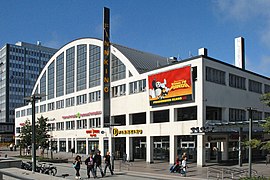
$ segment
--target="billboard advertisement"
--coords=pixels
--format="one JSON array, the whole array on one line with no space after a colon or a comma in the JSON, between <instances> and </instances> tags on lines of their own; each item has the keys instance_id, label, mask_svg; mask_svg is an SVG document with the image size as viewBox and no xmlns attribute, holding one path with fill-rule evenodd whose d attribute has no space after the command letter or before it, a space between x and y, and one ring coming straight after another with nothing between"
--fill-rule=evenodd
<instances>
[{"instance_id":1,"label":"billboard advertisement","mask_svg":"<svg viewBox=\"0 0 270 180\"><path fill-rule=\"evenodd\" d=\"M149 94L149 98L150 104L151 106L166 103L170 103L183 101L192 100L192 83L191 66L186 66L180 68L168 71L155 74L151 75L148 76Z\"/></svg>"}]
</instances>

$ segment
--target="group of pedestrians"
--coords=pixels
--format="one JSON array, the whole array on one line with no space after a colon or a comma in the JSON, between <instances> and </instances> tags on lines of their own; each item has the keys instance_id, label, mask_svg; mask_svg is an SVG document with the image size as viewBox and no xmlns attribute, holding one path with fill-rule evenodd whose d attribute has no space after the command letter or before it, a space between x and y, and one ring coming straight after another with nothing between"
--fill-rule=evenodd
<instances>
[{"instance_id":1,"label":"group of pedestrians","mask_svg":"<svg viewBox=\"0 0 270 180\"><path fill-rule=\"evenodd\" d=\"M104 171L104 173L101 166L102 162L102 158L99 151L98 150L94 157L93 154L90 154L88 158L85 160L85 164L87 167L87 175L89 179L90 177L90 171L94 178L97 178L97 170L99 169L101 175L103 178L106 174L106 171L108 167L112 175L114 174L112 169L111 162L110 151L109 153L108 151L104 157L105 164ZM79 155L77 155L73 164L74 169L75 167L76 173L76 179L81 179L80 174L80 168L82 163L81 158Z\"/></svg>"},{"instance_id":2,"label":"group of pedestrians","mask_svg":"<svg viewBox=\"0 0 270 180\"><path fill-rule=\"evenodd\" d=\"M176 156L176 161L172 167L171 166L170 171L171 173L175 172L179 172L182 176L186 176L187 170L187 156L185 152L184 152L180 160L179 156Z\"/></svg>"}]
</instances>

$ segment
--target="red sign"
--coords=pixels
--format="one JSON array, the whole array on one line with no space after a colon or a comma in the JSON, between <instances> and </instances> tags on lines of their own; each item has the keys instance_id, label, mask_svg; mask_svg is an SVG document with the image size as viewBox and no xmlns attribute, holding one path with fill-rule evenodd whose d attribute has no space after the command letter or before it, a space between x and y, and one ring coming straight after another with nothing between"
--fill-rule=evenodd
<instances>
[{"instance_id":1,"label":"red sign","mask_svg":"<svg viewBox=\"0 0 270 180\"><path fill-rule=\"evenodd\" d=\"M92 137L96 137L96 135L100 133L100 130L90 129L91 130L86 130L86 133L90 135Z\"/></svg>"},{"instance_id":2,"label":"red sign","mask_svg":"<svg viewBox=\"0 0 270 180\"><path fill-rule=\"evenodd\" d=\"M186 66L181 68L180 68L148 76L149 91L149 95L150 105L155 105L159 104L177 102L179 101L192 100L192 85L191 66Z\"/></svg>"}]
</instances>

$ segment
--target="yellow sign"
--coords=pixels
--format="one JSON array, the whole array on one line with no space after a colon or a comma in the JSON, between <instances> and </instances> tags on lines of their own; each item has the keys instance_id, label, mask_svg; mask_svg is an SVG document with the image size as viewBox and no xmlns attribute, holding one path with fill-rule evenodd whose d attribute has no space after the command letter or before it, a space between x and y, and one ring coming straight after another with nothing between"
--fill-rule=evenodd
<instances>
[{"instance_id":1,"label":"yellow sign","mask_svg":"<svg viewBox=\"0 0 270 180\"><path fill-rule=\"evenodd\" d=\"M140 129L136 130L118 130L117 128L113 128L113 135L116 136L120 135L121 134L125 134L123 135L128 134L142 134L143 132L143 130L138 130Z\"/></svg>"}]
</instances>

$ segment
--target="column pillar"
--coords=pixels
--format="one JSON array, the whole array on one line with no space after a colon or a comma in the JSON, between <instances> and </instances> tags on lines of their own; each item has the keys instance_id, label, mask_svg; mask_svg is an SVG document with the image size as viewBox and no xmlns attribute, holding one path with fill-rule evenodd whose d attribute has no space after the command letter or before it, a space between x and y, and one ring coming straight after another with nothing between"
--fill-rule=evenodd
<instances>
[{"instance_id":1,"label":"column pillar","mask_svg":"<svg viewBox=\"0 0 270 180\"><path fill-rule=\"evenodd\" d=\"M57 142L57 152L61 151L60 150L60 139L58 137Z\"/></svg>"},{"instance_id":2,"label":"column pillar","mask_svg":"<svg viewBox=\"0 0 270 180\"><path fill-rule=\"evenodd\" d=\"M146 162L151 163L153 163L153 137L151 136L147 136L146 139L146 152L147 150L146 155Z\"/></svg>"},{"instance_id":3,"label":"column pillar","mask_svg":"<svg viewBox=\"0 0 270 180\"><path fill-rule=\"evenodd\" d=\"M74 141L75 153L79 152L76 150L78 150L77 147L77 138L74 138Z\"/></svg>"},{"instance_id":4,"label":"column pillar","mask_svg":"<svg viewBox=\"0 0 270 180\"><path fill-rule=\"evenodd\" d=\"M90 154L89 153L89 140L90 139L86 138L86 155Z\"/></svg>"},{"instance_id":5,"label":"column pillar","mask_svg":"<svg viewBox=\"0 0 270 180\"><path fill-rule=\"evenodd\" d=\"M134 160L133 157L133 138L131 137L126 137L126 147L127 161L133 161Z\"/></svg>"},{"instance_id":6,"label":"column pillar","mask_svg":"<svg viewBox=\"0 0 270 180\"><path fill-rule=\"evenodd\" d=\"M170 136L170 143L169 141L170 145L170 154L169 158L170 160L170 164L174 164L174 163L176 159L175 160L177 153L177 136L171 135Z\"/></svg>"},{"instance_id":7,"label":"column pillar","mask_svg":"<svg viewBox=\"0 0 270 180\"><path fill-rule=\"evenodd\" d=\"M204 139L205 135L197 135L197 166L201 167L205 165L205 141Z\"/></svg>"},{"instance_id":8,"label":"column pillar","mask_svg":"<svg viewBox=\"0 0 270 180\"><path fill-rule=\"evenodd\" d=\"M104 153L103 155L104 151L104 142L103 137L99 137L99 151L100 151L102 156L104 156Z\"/></svg>"},{"instance_id":9,"label":"column pillar","mask_svg":"<svg viewBox=\"0 0 270 180\"><path fill-rule=\"evenodd\" d=\"M69 138L66 138L66 152L69 152L69 147L68 149L69 145Z\"/></svg>"}]
</instances>

